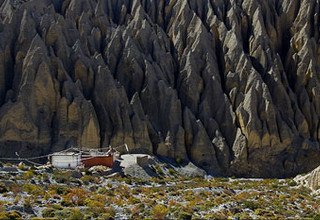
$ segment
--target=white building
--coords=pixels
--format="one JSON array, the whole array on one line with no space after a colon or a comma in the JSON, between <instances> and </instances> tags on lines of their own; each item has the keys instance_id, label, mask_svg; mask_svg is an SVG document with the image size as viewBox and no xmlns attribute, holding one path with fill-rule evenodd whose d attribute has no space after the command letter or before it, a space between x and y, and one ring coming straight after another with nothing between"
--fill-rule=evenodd
<instances>
[{"instance_id":1,"label":"white building","mask_svg":"<svg viewBox=\"0 0 320 220\"><path fill-rule=\"evenodd\" d=\"M52 165L57 168L75 168L81 165L81 155L80 153L70 152L62 152L60 153L55 153L50 156L50 160Z\"/></svg>"}]
</instances>

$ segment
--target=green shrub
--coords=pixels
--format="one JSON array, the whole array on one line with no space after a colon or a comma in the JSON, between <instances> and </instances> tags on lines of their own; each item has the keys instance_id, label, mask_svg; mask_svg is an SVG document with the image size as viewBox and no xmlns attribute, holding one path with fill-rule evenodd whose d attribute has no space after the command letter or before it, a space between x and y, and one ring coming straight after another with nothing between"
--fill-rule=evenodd
<instances>
[{"instance_id":1,"label":"green shrub","mask_svg":"<svg viewBox=\"0 0 320 220\"><path fill-rule=\"evenodd\" d=\"M4 220L8 218L7 216L7 212L3 211L1 211L0 214L0 219L3 220Z\"/></svg>"},{"instance_id":2,"label":"green shrub","mask_svg":"<svg viewBox=\"0 0 320 220\"><path fill-rule=\"evenodd\" d=\"M176 175L176 171L172 168L169 168L168 170L170 175L174 175L172 176Z\"/></svg>"},{"instance_id":3,"label":"green shrub","mask_svg":"<svg viewBox=\"0 0 320 220\"><path fill-rule=\"evenodd\" d=\"M64 204L68 206L71 205L81 206L84 205L85 200L87 196L87 192L84 189L80 188L72 188L69 193L63 197Z\"/></svg>"},{"instance_id":4,"label":"green shrub","mask_svg":"<svg viewBox=\"0 0 320 220\"><path fill-rule=\"evenodd\" d=\"M43 196L45 193L41 187L37 185L33 184L26 183L28 184L24 184L22 188L23 188L24 191L32 195L37 196Z\"/></svg>"},{"instance_id":5,"label":"green shrub","mask_svg":"<svg viewBox=\"0 0 320 220\"><path fill-rule=\"evenodd\" d=\"M80 178L80 179L84 184L89 185L91 183L97 183L95 184L99 183L99 179L96 177L89 175L85 175Z\"/></svg>"},{"instance_id":6,"label":"green shrub","mask_svg":"<svg viewBox=\"0 0 320 220\"><path fill-rule=\"evenodd\" d=\"M246 200L248 201L244 201L243 204L246 208L248 208L252 210L254 210L258 208L259 208L259 204L257 202Z\"/></svg>"},{"instance_id":7,"label":"green shrub","mask_svg":"<svg viewBox=\"0 0 320 220\"><path fill-rule=\"evenodd\" d=\"M31 217L31 220L59 220L56 218L49 218L35 217Z\"/></svg>"},{"instance_id":8,"label":"green shrub","mask_svg":"<svg viewBox=\"0 0 320 220\"><path fill-rule=\"evenodd\" d=\"M316 214L313 216L313 220L320 220L320 213Z\"/></svg>"},{"instance_id":9,"label":"green shrub","mask_svg":"<svg viewBox=\"0 0 320 220\"><path fill-rule=\"evenodd\" d=\"M84 215L81 211L80 209L74 208L67 208L60 211L56 211L54 216L60 219L76 220L80 220L84 219Z\"/></svg>"},{"instance_id":10,"label":"green shrub","mask_svg":"<svg viewBox=\"0 0 320 220\"><path fill-rule=\"evenodd\" d=\"M254 214L262 217L269 217L267 218L273 217L273 213L267 210L262 209L258 208L256 210L255 208Z\"/></svg>"},{"instance_id":11,"label":"green shrub","mask_svg":"<svg viewBox=\"0 0 320 220\"><path fill-rule=\"evenodd\" d=\"M84 217L83 212L82 214L81 210L77 209L73 209L68 217L69 220L82 220Z\"/></svg>"},{"instance_id":12,"label":"green shrub","mask_svg":"<svg viewBox=\"0 0 320 220\"><path fill-rule=\"evenodd\" d=\"M22 216L19 212L15 211L10 211L8 212L0 212L0 219L3 220L12 220L21 219Z\"/></svg>"},{"instance_id":13,"label":"green shrub","mask_svg":"<svg viewBox=\"0 0 320 220\"><path fill-rule=\"evenodd\" d=\"M221 177L222 178L216 178L214 179L218 182L229 182L230 181L229 178L225 178Z\"/></svg>"},{"instance_id":14,"label":"green shrub","mask_svg":"<svg viewBox=\"0 0 320 220\"><path fill-rule=\"evenodd\" d=\"M154 168L155 168L156 173L161 176L165 175L164 174L164 173L160 165L158 164L156 164Z\"/></svg>"},{"instance_id":15,"label":"green shrub","mask_svg":"<svg viewBox=\"0 0 320 220\"><path fill-rule=\"evenodd\" d=\"M0 212L5 212L6 210L5 204L7 204L7 202L5 201L0 201Z\"/></svg>"},{"instance_id":16,"label":"green shrub","mask_svg":"<svg viewBox=\"0 0 320 220\"><path fill-rule=\"evenodd\" d=\"M46 218L50 218L55 216L55 211L57 211L53 208L45 208L42 212L42 217Z\"/></svg>"},{"instance_id":17,"label":"green shrub","mask_svg":"<svg viewBox=\"0 0 320 220\"><path fill-rule=\"evenodd\" d=\"M252 219L252 217L248 214L250 213L248 213L242 212L244 213L240 213L238 217L240 219L245 219L243 220L248 219Z\"/></svg>"},{"instance_id":18,"label":"green shrub","mask_svg":"<svg viewBox=\"0 0 320 220\"><path fill-rule=\"evenodd\" d=\"M66 200L62 200L64 201L61 201L61 205L64 207L68 207L74 205L72 203Z\"/></svg>"},{"instance_id":19,"label":"green shrub","mask_svg":"<svg viewBox=\"0 0 320 220\"><path fill-rule=\"evenodd\" d=\"M101 215L102 219L114 219L116 215L115 209L111 207L107 207L104 209L104 213Z\"/></svg>"},{"instance_id":20,"label":"green shrub","mask_svg":"<svg viewBox=\"0 0 320 220\"><path fill-rule=\"evenodd\" d=\"M109 189L108 189L105 187L99 187L97 191L98 194L105 194L109 191L111 190Z\"/></svg>"},{"instance_id":21,"label":"green shrub","mask_svg":"<svg viewBox=\"0 0 320 220\"><path fill-rule=\"evenodd\" d=\"M151 211L152 217L155 219L164 219L168 213L168 208L165 206L160 204L156 204L158 205L155 205Z\"/></svg>"},{"instance_id":22,"label":"green shrub","mask_svg":"<svg viewBox=\"0 0 320 220\"><path fill-rule=\"evenodd\" d=\"M43 173L41 177L43 182L47 182L50 183L50 179L48 175L49 174L44 173L44 175Z\"/></svg>"},{"instance_id":23,"label":"green shrub","mask_svg":"<svg viewBox=\"0 0 320 220\"><path fill-rule=\"evenodd\" d=\"M57 186L55 189L56 193L59 195L65 195L70 192L70 191L69 187L65 186Z\"/></svg>"},{"instance_id":24,"label":"green shrub","mask_svg":"<svg viewBox=\"0 0 320 220\"><path fill-rule=\"evenodd\" d=\"M131 185L132 185L132 179L130 178L125 178L124 181L126 184Z\"/></svg>"},{"instance_id":25,"label":"green shrub","mask_svg":"<svg viewBox=\"0 0 320 220\"><path fill-rule=\"evenodd\" d=\"M187 212L181 211L183 212L179 213L179 215L178 219L181 220L191 220L192 218L192 214L191 214Z\"/></svg>"},{"instance_id":26,"label":"green shrub","mask_svg":"<svg viewBox=\"0 0 320 220\"><path fill-rule=\"evenodd\" d=\"M53 173L53 180L54 178L56 182L59 183L66 183L70 182L71 177L71 173L67 171L62 172L64 171L55 170Z\"/></svg>"},{"instance_id":27,"label":"green shrub","mask_svg":"<svg viewBox=\"0 0 320 220\"><path fill-rule=\"evenodd\" d=\"M33 179L31 178L35 177L36 174L34 170L27 170L29 171L25 171L22 176L23 179L26 180Z\"/></svg>"},{"instance_id":28,"label":"green shrub","mask_svg":"<svg viewBox=\"0 0 320 220\"><path fill-rule=\"evenodd\" d=\"M30 197L26 197L28 198L25 198L23 206L24 208L24 210L32 210L32 203Z\"/></svg>"},{"instance_id":29,"label":"green shrub","mask_svg":"<svg viewBox=\"0 0 320 220\"><path fill-rule=\"evenodd\" d=\"M179 157L176 157L175 160L178 165L182 164L183 160Z\"/></svg>"},{"instance_id":30,"label":"green shrub","mask_svg":"<svg viewBox=\"0 0 320 220\"><path fill-rule=\"evenodd\" d=\"M100 219L108 220L112 220L115 218L113 217L108 213L103 213L105 214L102 214Z\"/></svg>"},{"instance_id":31,"label":"green shrub","mask_svg":"<svg viewBox=\"0 0 320 220\"><path fill-rule=\"evenodd\" d=\"M86 207L88 207L88 210L94 214L94 217L98 217L100 214L105 212L105 207L103 203L95 200L87 199L86 198L85 203Z\"/></svg>"},{"instance_id":32,"label":"green shrub","mask_svg":"<svg viewBox=\"0 0 320 220\"><path fill-rule=\"evenodd\" d=\"M132 196L128 198L128 203L131 204L139 204L141 202L140 199L139 199L135 197Z\"/></svg>"},{"instance_id":33,"label":"green shrub","mask_svg":"<svg viewBox=\"0 0 320 220\"><path fill-rule=\"evenodd\" d=\"M24 171L28 170L28 167L23 163L19 163L17 167L19 167L17 168Z\"/></svg>"},{"instance_id":34,"label":"green shrub","mask_svg":"<svg viewBox=\"0 0 320 220\"><path fill-rule=\"evenodd\" d=\"M5 193L9 191L5 185L4 183L0 183L0 193Z\"/></svg>"},{"instance_id":35,"label":"green shrub","mask_svg":"<svg viewBox=\"0 0 320 220\"><path fill-rule=\"evenodd\" d=\"M294 187L292 186L297 186L297 185L296 181L292 180L290 180L288 184L288 185Z\"/></svg>"},{"instance_id":36,"label":"green shrub","mask_svg":"<svg viewBox=\"0 0 320 220\"><path fill-rule=\"evenodd\" d=\"M50 208L52 208L56 210L63 210L63 207L59 204L54 204L50 205Z\"/></svg>"}]
</instances>

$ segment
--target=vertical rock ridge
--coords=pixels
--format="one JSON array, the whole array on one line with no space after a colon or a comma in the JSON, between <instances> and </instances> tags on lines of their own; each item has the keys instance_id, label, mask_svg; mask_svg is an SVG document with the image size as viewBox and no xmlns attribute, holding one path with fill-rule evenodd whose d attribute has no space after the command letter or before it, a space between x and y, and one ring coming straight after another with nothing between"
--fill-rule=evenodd
<instances>
[{"instance_id":1,"label":"vertical rock ridge","mask_svg":"<svg viewBox=\"0 0 320 220\"><path fill-rule=\"evenodd\" d=\"M213 175L227 175L269 177L285 177L308 171L320 164L320 131L319 34L319 1L296 0L290 1L231 0L225 1L185 0L112 0L108 1L98 0L34 0L18 1L2 0L0 9L0 156L13 155L15 151L31 155L60 150L75 145L96 148L119 145L127 143L130 151L136 153L151 153L185 162L191 161Z\"/></svg>"}]
</instances>

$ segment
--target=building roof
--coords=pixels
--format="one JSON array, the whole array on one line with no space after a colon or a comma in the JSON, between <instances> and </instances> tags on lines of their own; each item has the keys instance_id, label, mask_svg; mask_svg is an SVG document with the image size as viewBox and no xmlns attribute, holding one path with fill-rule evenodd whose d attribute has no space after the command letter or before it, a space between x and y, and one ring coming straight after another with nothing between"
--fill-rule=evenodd
<instances>
[{"instance_id":1,"label":"building roof","mask_svg":"<svg viewBox=\"0 0 320 220\"><path fill-rule=\"evenodd\" d=\"M74 152L57 152L55 153L54 153L50 156L71 156L80 155L80 153Z\"/></svg>"}]
</instances>

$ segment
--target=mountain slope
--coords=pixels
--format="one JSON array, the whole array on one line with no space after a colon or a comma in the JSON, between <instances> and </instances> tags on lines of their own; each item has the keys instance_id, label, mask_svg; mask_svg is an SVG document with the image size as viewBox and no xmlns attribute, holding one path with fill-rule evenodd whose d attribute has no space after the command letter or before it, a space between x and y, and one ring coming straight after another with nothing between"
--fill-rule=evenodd
<instances>
[{"instance_id":1,"label":"mountain slope","mask_svg":"<svg viewBox=\"0 0 320 220\"><path fill-rule=\"evenodd\" d=\"M226 1L206 0L0 0L0 151L2 156L11 156L16 150L22 155L36 155L63 149L68 146L78 145L96 148L127 143L131 152L152 153L185 161L190 160L210 173L216 175L283 177L310 170L320 163L319 141L320 137L319 118L320 114L319 51L319 2L314 0L267 0L231 0Z\"/></svg>"}]
</instances>

